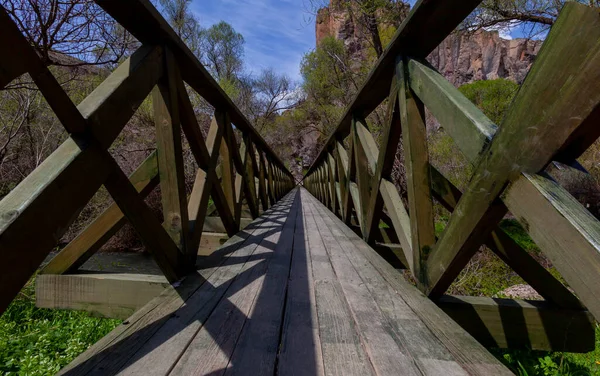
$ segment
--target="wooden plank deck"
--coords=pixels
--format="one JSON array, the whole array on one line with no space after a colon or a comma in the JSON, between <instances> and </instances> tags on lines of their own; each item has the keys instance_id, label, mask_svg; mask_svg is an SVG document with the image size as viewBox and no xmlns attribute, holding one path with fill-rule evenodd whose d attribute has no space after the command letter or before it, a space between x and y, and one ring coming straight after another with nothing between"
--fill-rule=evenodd
<instances>
[{"instance_id":1,"label":"wooden plank deck","mask_svg":"<svg viewBox=\"0 0 600 376\"><path fill-rule=\"evenodd\" d=\"M378 255L305 189L298 187L241 232L227 241L222 248L202 262L197 273L186 278L176 287L170 287L62 370L60 374L137 375L206 375L229 374L256 375L458 375L476 374L487 375L512 374L488 352Z\"/></svg>"}]
</instances>

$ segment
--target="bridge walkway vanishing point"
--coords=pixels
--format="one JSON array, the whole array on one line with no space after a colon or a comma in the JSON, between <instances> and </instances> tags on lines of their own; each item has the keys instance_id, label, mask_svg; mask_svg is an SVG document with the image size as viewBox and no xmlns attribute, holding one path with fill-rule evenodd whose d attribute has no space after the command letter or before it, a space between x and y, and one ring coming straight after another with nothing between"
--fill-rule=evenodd
<instances>
[{"instance_id":1,"label":"bridge walkway vanishing point","mask_svg":"<svg viewBox=\"0 0 600 376\"><path fill-rule=\"evenodd\" d=\"M485 347L587 352L595 348L595 319L600 319L600 222L562 186L549 166L560 165L563 171L589 174L576 160L600 137L600 12L573 1L566 4L499 127L424 60L477 6L481 0L418 0L300 183L295 180L290 171L148 0L94 0L140 42L140 47L76 107L0 5L0 88L27 73L70 136L0 202L0 313L34 275L88 202L103 186L115 201L38 271L36 296L39 304L48 286L57 308L87 309L129 319L62 370L63 374L275 374L406 375L472 374L493 375L509 373ZM483 244L545 299L541 301L446 295L448 289ZM81 267L126 223L131 224L161 272L151 283L139 276L96 275L94 282ZM151 98L156 128L156 150L128 177L109 149L145 99ZM462 193L428 157L425 109L429 110L472 167L473 174ZM568 288L498 225L510 211L568 284ZM198 167L191 195L185 191L182 133ZM406 174L406 193L397 190L391 172L400 149ZM196 93L215 109L206 136L196 120L199 112L206 116L206 107L193 104ZM378 136L370 132L368 116L380 105L387 105L387 115ZM436 235L434 224L434 201L451 213L445 230ZM159 185L161 195L163 224L143 200ZM207 239L230 239L208 256L197 258ZM92 298L69 307L74 298Z\"/></svg>"},{"instance_id":2,"label":"bridge walkway vanishing point","mask_svg":"<svg viewBox=\"0 0 600 376\"><path fill-rule=\"evenodd\" d=\"M297 188L203 262L197 274L186 277L177 288L169 288L60 372L66 375L96 374L101 375L192 375L240 374L247 375L312 375L327 374L350 375L488 375L511 374L493 356L415 287L406 282L402 276L305 189Z\"/></svg>"}]
</instances>

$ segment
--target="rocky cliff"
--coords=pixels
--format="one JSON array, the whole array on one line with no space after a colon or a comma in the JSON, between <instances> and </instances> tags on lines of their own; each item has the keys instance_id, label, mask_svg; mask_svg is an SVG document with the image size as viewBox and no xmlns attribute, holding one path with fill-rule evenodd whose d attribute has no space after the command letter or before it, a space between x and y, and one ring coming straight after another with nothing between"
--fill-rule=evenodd
<instances>
[{"instance_id":1,"label":"rocky cliff","mask_svg":"<svg viewBox=\"0 0 600 376\"><path fill-rule=\"evenodd\" d=\"M428 58L429 62L454 84L459 85L477 80L507 78L519 83L523 81L541 47L542 42L525 39L515 39L509 40L501 38L498 32L482 30L474 33L456 33L449 36L431 54ZM333 36L343 41L351 56L358 59L362 58L366 43L365 32L348 7L344 5L344 0L330 0L330 5L319 10L316 19L316 45L327 36ZM401 20L395 18L406 16L409 6L396 2L405 8L394 9L394 16L391 21L398 26Z\"/></svg>"}]
</instances>

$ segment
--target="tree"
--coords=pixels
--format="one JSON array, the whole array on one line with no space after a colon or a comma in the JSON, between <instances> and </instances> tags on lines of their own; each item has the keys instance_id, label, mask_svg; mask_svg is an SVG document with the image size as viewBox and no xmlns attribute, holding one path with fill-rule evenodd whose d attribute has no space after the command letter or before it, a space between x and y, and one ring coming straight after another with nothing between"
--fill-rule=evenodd
<instances>
[{"instance_id":1,"label":"tree","mask_svg":"<svg viewBox=\"0 0 600 376\"><path fill-rule=\"evenodd\" d=\"M92 0L0 0L0 4L17 24L21 31L36 50L44 63L48 65L71 66L117 64L127 51L129 38L125 38L122 34L124 30L116 27L116 22L109 16ZM64 59L65 54L76 59Z\"/></svg>"},{"instance_id":2,"label":"tree","mask_svg":"<svg viewBox=\"0 0 600 376\"><path fill-rule=\"evenodd\" d=\"M160 0L160 4L162 8L164 16L169 23L173 28L177 34L186 44L195 55L200 56L200 37L202 32L199 21L190 10L191 0Z\"/></svg>"},{"instance_id":3,"label":"tree","mask_svg":"<svg viewBox=\"0 0 600 376\"><path fill-rule=\"evenodd\" d=\"M480 6L466 19L463 25L465 29L474 30L481 28L513 28L519 26L529 26L532 34L540 33L546 31L555 21L561 9L567 1L576 1L583 4L594 7L600 7L600 0L484 0Z\"/></svg>"},{"instance_id":4,"label":"tree","mask_svg":"<svg viewBox=\"0 0 600 376\"><path fill-rule=\"evenodd\" d=\"M200 34L202 52L202 61L214 77L218 80L226 80L231 82L235 81L243 69L244 39L242 35L234 30L231 25L223 21L206 29L202 30Z\"/></svg>"}]
</instances>

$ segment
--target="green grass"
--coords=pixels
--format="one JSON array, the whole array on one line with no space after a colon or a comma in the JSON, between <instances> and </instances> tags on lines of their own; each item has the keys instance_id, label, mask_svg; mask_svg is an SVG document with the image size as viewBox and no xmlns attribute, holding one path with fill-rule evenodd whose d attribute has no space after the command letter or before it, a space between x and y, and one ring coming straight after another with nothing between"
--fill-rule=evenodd
<instances>
[{"instance_id":1,"label":"green grass","mask_svg":"<svg viewBox=\"0 0 600 376\"><path fill-rule=\"evenodd\" d=\"M34 306L34 283L32 279L25 287L0 318L0 375L53 375L70 362L77 356L121 323L119 320L96 318L84 312L41 309Z\"/></svg>"}]
</instances>

